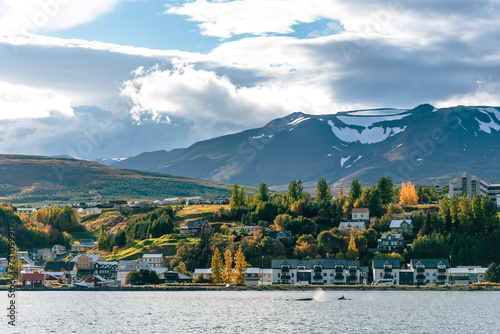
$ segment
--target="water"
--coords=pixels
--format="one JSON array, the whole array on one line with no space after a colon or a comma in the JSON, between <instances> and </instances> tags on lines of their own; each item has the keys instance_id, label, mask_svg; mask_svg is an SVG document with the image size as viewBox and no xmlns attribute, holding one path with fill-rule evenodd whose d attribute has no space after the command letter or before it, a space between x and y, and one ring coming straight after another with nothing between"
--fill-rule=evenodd
<instances>
[{"instance_id":1,"label":"water","mask_svg":"<svg viewBox=\"0 0 500 334\"><path fill-rule=\"evenodd\" d=\"M2 295L0 333L230 333L500 333L500 292L378 291L236 291L210 292L191 291L175 292L143 292L43 291L39 292L19 291L17 300L18 312L18 323L14 330L8 326L6 318L7 292L1 291ZM314 297L315 301L296 301L296 299ZM351 300L337 300L342 294Z\"/></svg>"}]
</instances>

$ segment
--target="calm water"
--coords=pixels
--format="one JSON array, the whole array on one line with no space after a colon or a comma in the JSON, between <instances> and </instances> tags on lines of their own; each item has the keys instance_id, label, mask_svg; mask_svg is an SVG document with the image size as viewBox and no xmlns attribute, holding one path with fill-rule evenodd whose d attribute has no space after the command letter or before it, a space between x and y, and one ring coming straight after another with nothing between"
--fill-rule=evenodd
<instances>
[{"instance_id":1,"label":"calm water","mask_svg":"<svg viewBox=\"0 0 500 334\"><path fill-rule=\"evenodd\" d=\"M268 292L245 291L223 292L93 292L89 291L75 292L40 292L18 291L18 323L14 330L10 329L6 321L7 291L1 291L2 295L0 333L223 333L500 333L500 292L415 292L389 291L371 292L367 291L321 292L307 291L293 292L285 291ZM296 301L295 299L315 296L316 301ZM336 299L342 294L352 300L340 301Z\"/></svg>"}]
</instances>

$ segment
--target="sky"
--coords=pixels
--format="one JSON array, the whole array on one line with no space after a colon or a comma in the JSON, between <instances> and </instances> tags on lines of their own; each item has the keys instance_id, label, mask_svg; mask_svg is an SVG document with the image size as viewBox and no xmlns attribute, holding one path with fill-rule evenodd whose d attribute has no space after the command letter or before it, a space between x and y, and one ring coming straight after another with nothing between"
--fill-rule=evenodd
<instances>
[{"instance_id":1,"label":"sky","mask_svg":"<svg viewBox=\"0 0 500 334\"><path fill-rule=\"evenodd\" d=\"M332 114L340 111L375 108L412 108L427 102L439 108L460 105L479 105L500 106L500 0L392 0L384 1L362 0L193 0L187 1L141 0L0 0L0 154L67 155L84 159L117 158L137 155L142 152L186 147L197 141L262 126L275 118L299 111L311 114Z\"/></svg>"}]
</instances>

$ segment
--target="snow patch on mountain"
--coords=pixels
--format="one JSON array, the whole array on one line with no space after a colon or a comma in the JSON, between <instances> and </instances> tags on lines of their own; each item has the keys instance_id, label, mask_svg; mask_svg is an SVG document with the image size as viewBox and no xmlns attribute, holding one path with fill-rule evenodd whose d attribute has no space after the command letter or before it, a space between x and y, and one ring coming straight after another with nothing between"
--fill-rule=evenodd
<instances>
[{"instance_id":1,"label":"snow patch on mountain","mask_svg":"<svg viewBox=\"0 0 500 334\"><path fill-rule=\"evenodd\" d=\"M350 156L349 156L345 158L341 158L340 160L340 164L342 168L347 160L348 161L350 158Z\"/></svg>"},{"instance_id":2,"label":"snow patch on mountain","mask_svg":"<svg viewBox=\"0 0 500 334\"><path fill-rule=\"evenodd\" d=\"M345 142L354 142L358 141L363 144L371 144L381 142L388 138L406 130L406 126L402 128L401 127L387 128L380 127L366 128L359 132L357 129L336 127L334 123L330 120L328 120L328 124L329 124L331 128L333 133L341 140Z\"/></svg>"},{"instance_id":3,"label":"snow patch on mountain","mask_svg":"<svg viewBox=\"0 0 500 334\"><path fill-rule=\"evenodd\" d=\"M252 136L251 139L269 138L271 138L275 135L270 135L262 134L258 136Z\"/></svg>"},{"instance_id":4,"label":"snow patch on mountain","mask_svg":"<svg viewBox=\"0 0 500 334\"><path fill-rule=\"evenodd\" d=\"M475 118L479 125L481 131L485 132L486 133L491 134L491 130L494 129L492 130L500 131L500 125L493 120L489 114L488 115L490 119L490 122L483 122L478 119L475 116Z\"/></svg>"},{"instance_id":5,"label":"snow patch on mountain","mask_svg":"<svg viewBox=\"0 0 500 334\"><path fill-rule=\"evenodd\" d=\"M362 158L362 155L360 155L351 163L353 164Z\"/></svg>"},{"instance_id":6,"label":"snow patch on mountain","mask_svg":"<svg viewBox=\"0 0 500 334\"><path fill-rule=\"evenodd\" d=\"M385 116L399 114L403 113L408 111L410 109L380 109L372 110L374 109L370 110L362 110L350 112L349 111L348 115L357 116Z\"/></svg>"},{"instance_id":7,"label":"snow patch on mountain","mask_svg":"<svg viewBox=\"0 0 500 334\"><path fill-rule=\"evenodd\" d=\"M490 107L486 108L478 108L478 112L479 111L483 113L490 113L494 114L498 121L500 121L500 111L497 110L497 109Z\"/></svg>"},{"instance_id":8,"label":"snow patch on mountain","mask_svg":"<svg viewBox=\"0 0 500 334\"><path fill-rule=\"evenodd\" d=\"M296 119L288 123L287 125L296 125L306 120L311 119L309 118L308 118L301 116Z\"/></svg>"},{"instance_id":9,"label":"snow patch on mountain","mask_svg":"<svg viewBox=\"0 0 500 334\"><path fill-rule=\"evenodd\" d=\"M369 127L376 123L386 121L400 120L405 117L412 115L410 114L403 114L401 115L390 116L380 117L370 117L348 116L337 116L337 120L338 119L344 123L350 125L354 125L358 126Z\"/></svg>"}]
</instances>

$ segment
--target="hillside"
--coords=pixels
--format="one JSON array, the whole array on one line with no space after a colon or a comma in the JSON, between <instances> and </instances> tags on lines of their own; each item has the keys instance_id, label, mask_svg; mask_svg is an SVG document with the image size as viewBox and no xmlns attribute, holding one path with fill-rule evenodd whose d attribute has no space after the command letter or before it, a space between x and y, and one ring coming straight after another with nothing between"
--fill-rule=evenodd
<instances>
[{"instance_id":1,"label":"hillside","mask_svg":"<svg viewBox=\"0 0 500 334\"><path fill-rule=\"evenodd\" d=\"M263 127L199 142L185 149L168 152L161 151L144 154L118 162L114 166L122 168L132 167L229 183L238 183L253 186L263 182L278 189L292 180L301 178L306 186L323 177L331 184L348 186L353 178L372 185L382 175L390 175L396 184L408 180L413 182L427 184L448 182L458 171L465 171L478 176L489 182L498 182L500 178L497 168L500 164L497 144L500 140L500 108L484 107L459 107L437 109L427 103L410 110L386 109L341 112L333 115L311 115L296 113L272 121Z\"/></svg>"},{"instance_id":2,"label":"hillside","mask_svg":"<svg viewBox=\"0 0 500 334\"><path fill-rule=\"evenodd\" d=\"M6 201L14 203L37 203L49 201L74 202L83 201L104 201L116 199L161 199L169 197L178 197L199 196L207 198L225 197L231 195L231 185L160 173L120 169L88 161L64 158L11 155L0 155L0 201Z\"/></svg>"}]
</instances>

